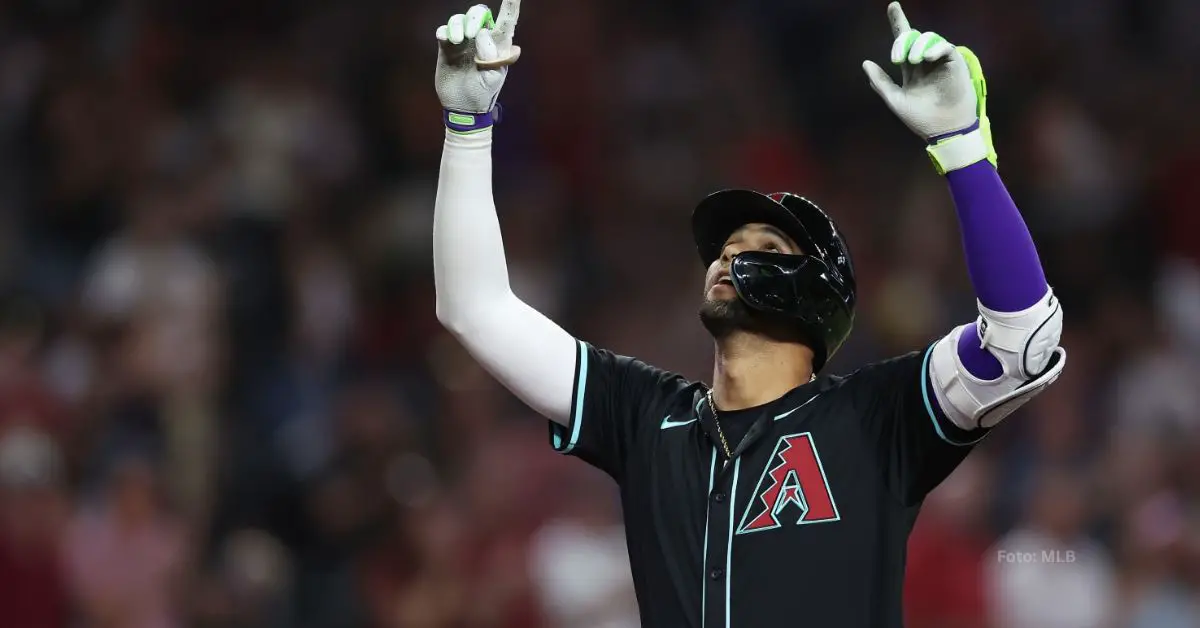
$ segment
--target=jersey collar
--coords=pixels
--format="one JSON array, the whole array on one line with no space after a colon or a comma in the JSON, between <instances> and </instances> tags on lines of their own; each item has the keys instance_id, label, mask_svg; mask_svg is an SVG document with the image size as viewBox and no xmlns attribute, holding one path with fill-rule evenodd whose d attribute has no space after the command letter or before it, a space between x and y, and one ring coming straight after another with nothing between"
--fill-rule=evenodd
<instances>
[{"instance_id":1,"label":"jersey collar","mask_svg":"<svg viewBox=\"0 0 1200 628\"><path fill-rule=\"evenodd\" d=\"M829 377L819 376L814 380L790 390L779 398L756 408L757 413L749 429L741 440L733 449L733 457L737 458L754 446L765 435L769 433L776 418L785 418L806 405L828 387ZM716 420L706 397L708 386L702 386L693 394L693 409L706 436L718 452L722 452L721 440L717 431Z\"/></svg>"}]
</instances>

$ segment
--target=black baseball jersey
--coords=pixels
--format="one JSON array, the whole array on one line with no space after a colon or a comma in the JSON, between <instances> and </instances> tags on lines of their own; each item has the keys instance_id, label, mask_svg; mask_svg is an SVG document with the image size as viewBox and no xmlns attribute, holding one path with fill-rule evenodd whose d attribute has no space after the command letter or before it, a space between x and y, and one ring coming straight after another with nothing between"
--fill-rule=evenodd
<instances>
[{"instance_id":1,"label":"black baseball jersey","mask_svg":"<svg viewBox=\"0 0 1200 628\"><path fill-rule=\"evenodd\" d=\"M551 443L558 452L577 456L611 475L620 485L629 553L644 628L900 627L907 539L924 496L947 476L985 434L961 430L946 419L933 400L927 373L929 349L873 364L844 377L823 375L762 407L720 414L721 425L735 450L732 461L725 459L704 385L580 342L572 414L567 428L551 422Z\"/></svg>"}]
</instances>

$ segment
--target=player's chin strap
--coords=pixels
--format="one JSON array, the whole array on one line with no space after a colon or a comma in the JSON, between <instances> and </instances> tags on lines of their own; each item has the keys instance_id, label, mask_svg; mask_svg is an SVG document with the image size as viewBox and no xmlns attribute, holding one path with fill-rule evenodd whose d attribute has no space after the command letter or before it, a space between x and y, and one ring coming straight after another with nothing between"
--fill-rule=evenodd
<instances>
[{"instance_id":1,"label":"player's chin strap","mask_svg":"<svg viewBox=\"0 0 1200 628\"><path fill-rule=\"evenodd\" d=\"M1062 307L1050 289L1038 303L1023 311L1012 313L996 312L980 305L978 324L981 345L1000 361L1004 374L993 380L981 380L970 373L960 360L957 349L960 338L968 326L960 326L936 344L930 358L930 378L940 407L955 424L966 429L989 428L997 424L1058 378L1066 364L1066 351L1059 346L1063 320Z\"/></svg>"}]
</instances>

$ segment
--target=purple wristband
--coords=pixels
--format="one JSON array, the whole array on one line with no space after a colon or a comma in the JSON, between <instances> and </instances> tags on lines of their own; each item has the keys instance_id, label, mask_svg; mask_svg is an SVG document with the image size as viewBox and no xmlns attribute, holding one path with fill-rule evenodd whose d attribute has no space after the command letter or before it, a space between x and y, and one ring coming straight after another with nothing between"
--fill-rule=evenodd
<instances>
[{"instance_id":1,"label":"purple wristband","mask_svg":"<svg viewBox=\"0 0 1200 628\"><path fill-rule=\"evenodd\" d=\"M488 113L465 113L448 110L443 110L443 120L446 127L454 133L465 134L476 133L492 126L500 120L500 108L498 104Z\"/></svg>"},{"instance_id":2,"label":"purple wristband","mask_svg":"<svg viewBox=\"0 0 1200 628\"><path fill-rule=\"evenodd\" d=\"M963 129L931 137L926 140L929 145L933 145L943 140L955 136L965 134L980 128L980 122L977 118L971 125Z\"/></svg>"}]
</instances>

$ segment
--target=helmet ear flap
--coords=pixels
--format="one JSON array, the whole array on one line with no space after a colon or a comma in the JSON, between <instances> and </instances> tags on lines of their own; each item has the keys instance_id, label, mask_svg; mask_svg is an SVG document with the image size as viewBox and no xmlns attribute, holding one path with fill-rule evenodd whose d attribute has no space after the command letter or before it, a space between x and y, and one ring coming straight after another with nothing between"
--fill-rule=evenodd
<instances>
[{"instance_id":1,"label":"helmet ear flap","mask_svg":"<svg viewBox=\"0 0 1200 628\"><path fill-rule=\"evenodd\" d=\"M816 256L753 251L738 254L731 265L730 276L740 299L751 309L766 315L789 321L801 341L814 351L814 373L823 366L828 356L842 344L852 328L853 310L830 282L831 270L826 261Z\"/></svg>"},{"instance_id":2,"label":"helmet ear flap","mask_svg":"<svg viewBox=\"0 0 1200 628\"><path fill-rule=\"evenodd\" d=\"M800 245L805 248L804 253L819 257L828 265L833 281L827 285L836 289L838 299L847 302L852 309L856 300L856 280L848 244L844 235L829 216L818 205L806 198L792 193L781 193L778 201L797 219L810 243Z\"/></svg>"}]
</instances>

